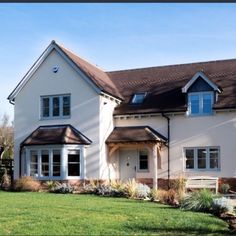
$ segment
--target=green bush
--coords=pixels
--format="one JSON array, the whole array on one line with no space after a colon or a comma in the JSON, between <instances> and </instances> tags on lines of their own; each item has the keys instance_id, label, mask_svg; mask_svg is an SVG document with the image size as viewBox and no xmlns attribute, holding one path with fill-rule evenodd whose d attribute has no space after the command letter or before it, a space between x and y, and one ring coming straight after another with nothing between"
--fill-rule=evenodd
<instances>
[{"instance_id":1,"label":"green bush","mask_svg":"<svg viewBox=\"0 0 236 236\"><path fill-rule=\"evenodd\" d=\"M212 207L213 201L213 200L215 196L211 191L207 189L202 189L204 190L197 191L192 193L188 196L184 198L181 204L181 208L185 210L197 211L202 212L210 212Z\"/></svg>"}]
</instances>

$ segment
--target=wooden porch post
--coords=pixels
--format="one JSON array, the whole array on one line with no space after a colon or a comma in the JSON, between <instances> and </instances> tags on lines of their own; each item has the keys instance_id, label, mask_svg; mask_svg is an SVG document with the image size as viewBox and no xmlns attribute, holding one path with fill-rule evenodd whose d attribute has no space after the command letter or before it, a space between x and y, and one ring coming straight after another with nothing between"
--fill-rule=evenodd
<instances>
[{"instance_id":1,"label":"wooden porch post","mask_svg":"<svg viewBox=\"0 0 236 236\"><path fill-rule=\"evenodd\" d=\"M157 190L158 186L158 179L157 181L158 176L158 172L157 159L157 149L158 147L156 143L154 146L153 144L152 151L153 169L153 189L156 190Z\"/></svg>"}]
</instances>

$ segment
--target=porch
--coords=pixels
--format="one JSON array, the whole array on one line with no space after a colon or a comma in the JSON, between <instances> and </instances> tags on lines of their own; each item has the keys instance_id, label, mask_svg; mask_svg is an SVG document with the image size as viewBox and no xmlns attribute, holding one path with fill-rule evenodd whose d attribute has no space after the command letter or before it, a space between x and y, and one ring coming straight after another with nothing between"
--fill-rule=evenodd
<instances>
[{"instance_id":1,"label":"porch","mask_svg":"<svg viewBox=\"0 0 236 236\"><path fill-rule=\"evenodd\" d=\"M113 131L108 138L106 142L108 146L108 157L109 175L109 179L114 178L114 173L111 177L111 173L117 172L115 178L123 181L134 178L138 180L141 179L147 179L151 176L153 184L153 188L156 189L158 188L158 166L160 169L161 163L161 150L165 147L167 140L166 138L155 130L148 126L136 126L132 127L115 127Z\"/></svg>"}]
</instances>

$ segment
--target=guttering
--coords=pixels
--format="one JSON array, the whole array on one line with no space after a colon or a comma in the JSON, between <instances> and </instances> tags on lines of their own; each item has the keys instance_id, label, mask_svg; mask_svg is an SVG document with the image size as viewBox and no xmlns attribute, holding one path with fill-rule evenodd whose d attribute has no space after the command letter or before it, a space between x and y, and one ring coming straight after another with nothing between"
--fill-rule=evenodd
<instances>
[{"instance_id":1,"label":"guttering","mask_svg":"<svg viewBox=\"0 0 236 236\"><path fill-rule=\"evenodd\" d=\"M170 116L169 118L166 114L165 116L165 113L162 113L162 117L166 118L167 120L167 154L168 164L168 168L167 173L168 171L168 189L170 189Z\"/></svg>"}]
</instances>

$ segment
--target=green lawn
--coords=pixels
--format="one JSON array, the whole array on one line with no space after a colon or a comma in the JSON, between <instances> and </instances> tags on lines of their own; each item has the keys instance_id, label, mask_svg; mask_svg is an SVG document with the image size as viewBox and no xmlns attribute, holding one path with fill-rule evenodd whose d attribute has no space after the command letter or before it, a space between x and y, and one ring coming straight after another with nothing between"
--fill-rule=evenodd
<instances>
[{"instance_id":1,"label":"green lawn","mask_svg":"<svg viewBox=\"0 0 236 236\"><path fill-rule=\"evenodd\" d=\"M226 223L208 214L186 212L156 203L131 200L120 198L114 198L100 197L89 195L70 195L43 193L26 193L6 192L0 191L0 235L82 235L128 235L148 235L152 234L159 235L225 235L229 234Z\"/></svg>"}]
</instances>

